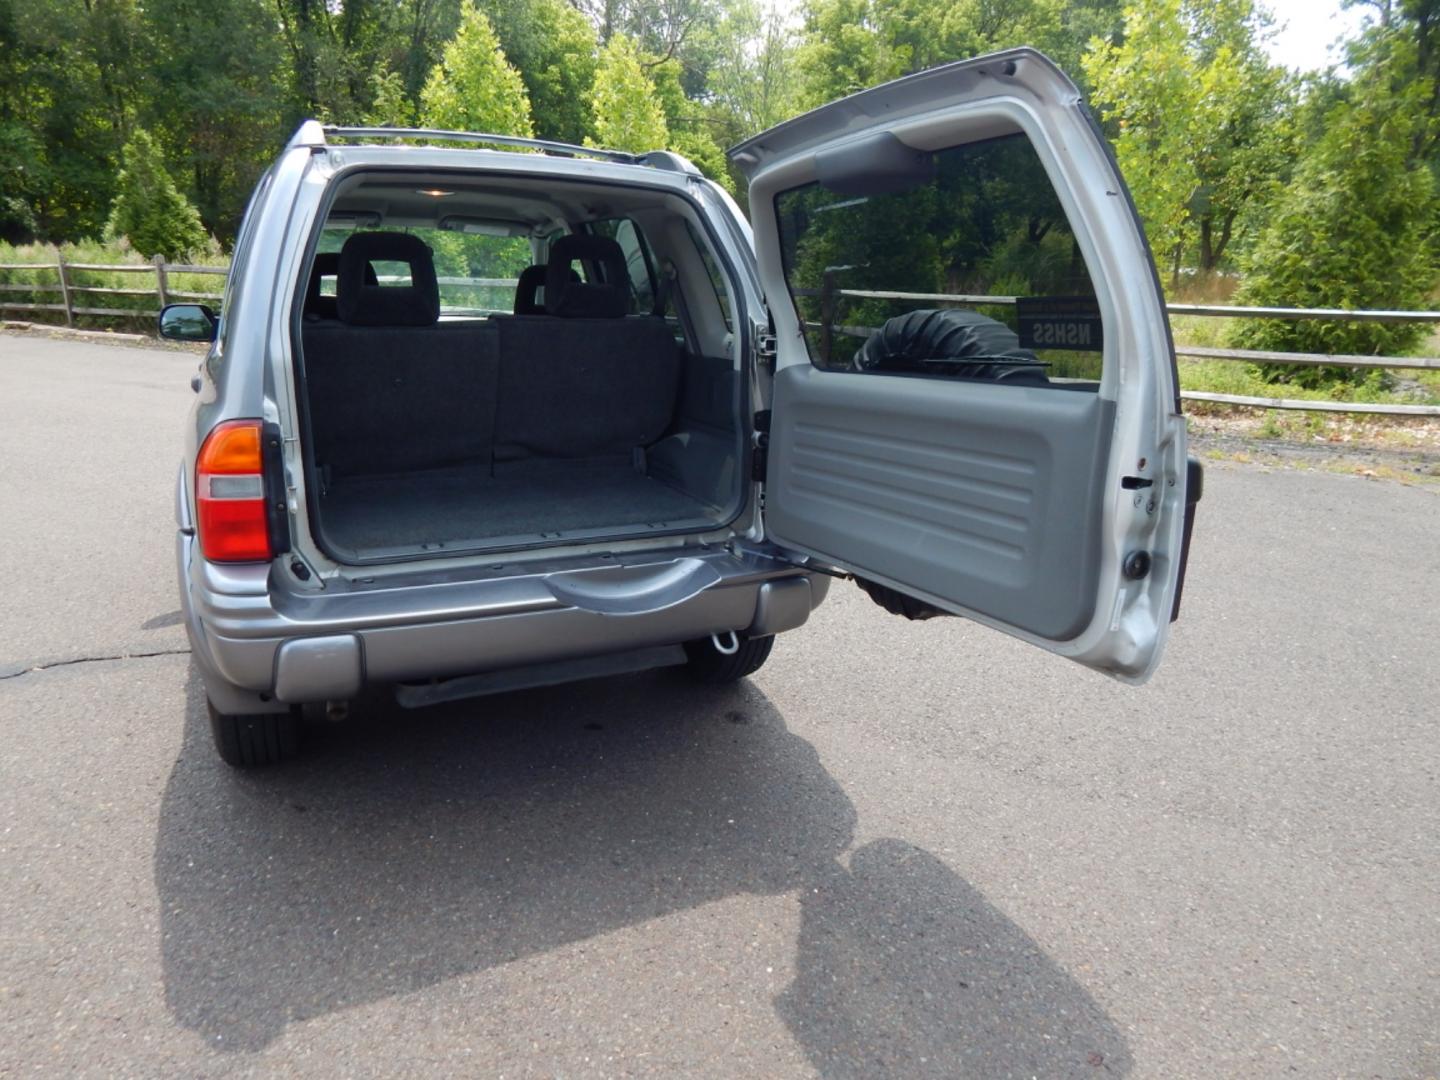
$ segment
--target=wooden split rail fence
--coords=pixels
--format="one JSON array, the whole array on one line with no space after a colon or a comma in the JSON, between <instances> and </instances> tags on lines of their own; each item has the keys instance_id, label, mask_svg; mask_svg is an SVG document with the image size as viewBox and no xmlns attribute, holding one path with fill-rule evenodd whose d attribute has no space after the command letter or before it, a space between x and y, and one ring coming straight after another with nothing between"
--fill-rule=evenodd
<instances>
[{"instance_id":1,"label":"wooden split rail fence","mask_svg":"<svg viewBox=\"0 0 1440 1080\"><path fill-rule=\"evenodd\" d=\"M0 283L0 312L17 311L55 312L63 314L67 326L74 327L76 316L147 319L155 319L160 308L173 301L194 300L220 300L220 293L177 290L170 287L170 275L187 274L223 276L228 273L228 267L169 263L157 255L149 264L108 264L67 262L58 252L54 263L0 263L0 271L48 272L54 275L54 282L18 282ZM96 286L75 280L76 273L135 274L154 275L154 284L148 288L124 288ZM105 296L154 297L159 301L155 309L147 309L90 306L86 298L92 295ZM3 295L16 293L58 295L60 303L6 301Z\"/></svg>"},{"instance_id":2,"label":"wooden split rail fence","mask_svg":"<svg viewBox=\"0 0 1440 1080\"><path fill-rule=\"evenodd\" d=\"M174 290L169 285L170 274L226 275L228 267L168 263L158 255L148 264L111 264L67 263L59 253L53 263L0 263L0 270L49 271L55 275L55 283L0 283L0 297L7 293L59 294L60 303L11 302L0 299L0 311L62 312L66 325L74 327L76 316L153 319L161 306L176 300L220 300L219 293ZM1190 358L1238 362L1410 370L1440 370L1440 357L1402 357L1299 353L1186 346L1176 346L1177 355ZM1303 319L1440 324L1440 312L1285 308L1173 303L1166 306L1170 314L1207 317ZM1440 405L1372 403L1242 396L1183 390L1182 399L1272 409L1392 415L1440 416ZM827 289L802 292L856 298L987 305L1016 305L1017 296L905 292L836 288L827 280ZM152 288L102 287L75 282L73 273L154 274ZM82 298L91 295L157 297L156 310L89 306ZM506 279L440 278L443 285L496 286L514 284ZM842 332L859 332L861 328L836 326Z\"/></svg>"}]
</instances>

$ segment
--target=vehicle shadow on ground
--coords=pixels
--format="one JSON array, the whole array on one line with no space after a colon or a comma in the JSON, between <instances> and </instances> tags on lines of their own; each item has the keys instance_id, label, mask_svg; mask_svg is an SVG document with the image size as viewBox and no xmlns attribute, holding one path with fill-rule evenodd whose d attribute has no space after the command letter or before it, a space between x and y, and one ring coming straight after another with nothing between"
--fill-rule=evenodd
<instances>
[{"instance_id":1,"label":"vehicle shadow on ground","mask_svg":"<svg viewBox=\"0 0 1440 1080\"><path fill-rule=\"evenodd\" d=\"M655 673L517 693L411 713L381 699L360 704L348 725L317 731L303 760L254 775L230 772L212 754L201 689L190 676L184 744L162 798L155 860L167 1005L180 1023L232 1052L261 1050L292 1022L384 998L733 895L796 893L802 909L795 982L777 998L776 1008L820 1073L832 1076L1064 1075L1129 1070L1125 1039L1092 998L1021 930L937 858L902 841L884 839L850 852L856 813L809 743L791 734L776 710L753 683L720 690L690 686L672 672Z\"/></svg>"}]
</instances>

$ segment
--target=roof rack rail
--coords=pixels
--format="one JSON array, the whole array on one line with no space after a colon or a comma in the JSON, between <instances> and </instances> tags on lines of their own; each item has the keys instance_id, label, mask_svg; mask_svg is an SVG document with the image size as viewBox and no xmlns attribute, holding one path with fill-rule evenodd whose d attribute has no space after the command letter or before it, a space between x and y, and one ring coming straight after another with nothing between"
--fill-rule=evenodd
<instances>
[{"instance_id":1,"label":"roof rack rail","mask_svg":"<svg viewBox=\"0 0 1440 1080\"><path fill-rule=\"evenodd\" d=\"M310 141L310 145L324 145L324 140L329 138L354 139L424 139L481 143L536 150L549 154L565 156L587 156L618 163L635 164L640 160L637 155L626 152L589 147L561 142L506 135L426 128L366 127L350 127L318 124L322 137L318 144ZM308 120L297 134L297 139L302 134L314 136Z\"/></svg>"}]
</instances>

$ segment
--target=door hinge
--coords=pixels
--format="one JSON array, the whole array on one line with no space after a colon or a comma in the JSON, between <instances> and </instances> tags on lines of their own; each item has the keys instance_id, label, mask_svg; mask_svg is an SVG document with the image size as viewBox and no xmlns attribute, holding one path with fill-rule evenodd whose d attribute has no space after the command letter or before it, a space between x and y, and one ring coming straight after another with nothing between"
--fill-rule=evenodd
<instances>
[{"instance_id":1,"label":"door hinge","mask_svg":"<svg viewBox=\"0 0 1440 1080\"><path fill-rule=\"evenodd\" d=\"M755 343L754 351L757 362L773 364L777 355L777 342L775 336L767 331L758 331L754 338Z\"/></svg>"}]
</instances>

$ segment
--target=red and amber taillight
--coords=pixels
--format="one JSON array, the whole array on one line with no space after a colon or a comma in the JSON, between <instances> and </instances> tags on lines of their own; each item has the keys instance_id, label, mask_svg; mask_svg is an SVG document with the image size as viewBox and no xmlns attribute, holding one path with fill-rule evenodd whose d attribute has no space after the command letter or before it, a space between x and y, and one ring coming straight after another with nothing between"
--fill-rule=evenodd
<instances>
[{"instance_id":1,"label":"red and amber taillight","mask_svg":"<svg viewBox=\"0 0 1440 1080\"><path fill-rule=\"evenodd\" d=\"M262 422L258 420L235 420L221 423L210 432L200 449L196 465L197 532L205 559L220 562L267 561L273 557L266 500L262 447Z\"/></svg>"}]
</instances>

